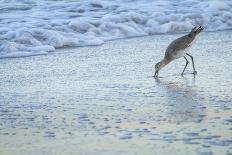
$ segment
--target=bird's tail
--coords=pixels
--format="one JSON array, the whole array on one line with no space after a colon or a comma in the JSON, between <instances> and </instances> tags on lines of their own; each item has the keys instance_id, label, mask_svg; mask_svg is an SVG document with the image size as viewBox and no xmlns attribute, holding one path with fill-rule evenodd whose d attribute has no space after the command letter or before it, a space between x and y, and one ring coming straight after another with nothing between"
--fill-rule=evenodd
<instances>
[{"instance_id":1,"label":"bird's tail","mask_svg":"<svg viewBox=\"0 0 232 155\"><path fill-rule=\"evenodd\" d=\"M201 26L195 26L190 33L191 34L196 35L200 33L204 28Z\"/></svg>"}]
</instances>

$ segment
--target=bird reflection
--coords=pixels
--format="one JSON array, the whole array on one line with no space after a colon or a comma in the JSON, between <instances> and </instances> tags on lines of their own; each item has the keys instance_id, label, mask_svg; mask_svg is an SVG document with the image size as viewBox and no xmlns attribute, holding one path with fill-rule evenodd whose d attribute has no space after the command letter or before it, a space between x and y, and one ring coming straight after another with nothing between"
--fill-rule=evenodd
<instances>
[{"instance_id":1,"label":"bird reflection","mask_svg":"<svg viewBox=\"0 0 232 155\"><path fill-rule=\"evenodd\" d=\"M177 123L186 122L201 122L204 118L205 114L204 108L202 104L202 100L194 89L195 83L195 77L194 77L190 80L184 77L181 78L168 80L164 79L156 78L156 82L159 90L161 90L167 101L165 102L167 107L167 113L169 121Z\"/></svg>"}]
</instances>

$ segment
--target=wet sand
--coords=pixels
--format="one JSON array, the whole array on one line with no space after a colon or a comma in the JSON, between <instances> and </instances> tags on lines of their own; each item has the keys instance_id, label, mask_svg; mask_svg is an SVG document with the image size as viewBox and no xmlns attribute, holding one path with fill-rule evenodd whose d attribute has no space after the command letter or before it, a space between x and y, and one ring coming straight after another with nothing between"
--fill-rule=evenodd
<instances>
[{"instance_id":1,"label":"wet sand","mask_svg":"<svg viewBox=\"0 0 232 155\"><path fill-rule=\"evenodd\" d=\"M232 154L232 53L232 31L223 31L219 32L203 32L190 50L195 60L195 66L198 74L193 77L191 62L187 68L185 76L179 76L185 65L185 59L179 59L173 62L160 72L160 79L153 79L155 63L161 59L168 44L174 39L182 34L160 35L108 42L102 46L67 49L62 49L48 55L11 59L0 59L0 154L5 155L67 155L93 155L97 154L106 155L124 155L141 154L145 155L164 154L180 155L193 154Z\"/></svg>"}]
</instances>

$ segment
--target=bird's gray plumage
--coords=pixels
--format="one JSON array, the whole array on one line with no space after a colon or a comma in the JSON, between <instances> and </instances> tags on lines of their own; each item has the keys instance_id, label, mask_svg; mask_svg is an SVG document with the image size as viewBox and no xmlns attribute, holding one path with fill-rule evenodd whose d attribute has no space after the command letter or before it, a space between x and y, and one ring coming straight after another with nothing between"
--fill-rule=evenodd
<instances>
[{"instance_id":1,"label":"bird's gray plumage","mask_svg":"<svg viewBox=\"0 0 232 155\"><path fill-rule=\"evenodd\" d=\"M195 69L194 64L193 56L187 53L187 49L190 47L194 40L198 33L199 34L203 29L203 27L201 26L197 27L197 26L192 29L192 30L189 34L181 37L177 39L170 43L166 50L165 55L162 61L158 62L155 66L156 71L155 72L155 77L159 76L158 75L159 70L165 66L172 61L178 58L183 57L185 58L186 62L186 64L183 71L182 72L182 76L188 64L188 60L187 60L186 56L188 56L191 58L193 66L194 72L192 73L196 74L197 73Z\"/></svg>"},{"instance_id":2,"label":"bird's gray plumage","mask_svg":"<svg viewBox=\"0 0 232 155\"><path fill-rule=\"evenodd\" d=\"M193 42L194 38L189 36L190 35L186 35L177 39L172 42L171 43L167 48L165 53L165 57L168 59L172 60L178 58L182 56L182 55L181 55L181 54L180 51L183 51L190 47L192 42ZM180 56L177 55L180 55Z\"/></svg>"}]
</instances>

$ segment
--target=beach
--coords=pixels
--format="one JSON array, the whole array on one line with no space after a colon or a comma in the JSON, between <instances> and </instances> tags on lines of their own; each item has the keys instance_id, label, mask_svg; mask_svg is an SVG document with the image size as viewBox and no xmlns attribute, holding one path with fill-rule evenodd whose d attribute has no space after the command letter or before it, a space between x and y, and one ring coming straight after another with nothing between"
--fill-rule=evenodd
<instances>
[{"instance_id":1,"label":"beach","mask_svg":"<svg viewBox=\"0 0 232 155\"><path fill-rule=\"evenodd\" d=\"M166 48L170 42L184 34L177 33L116 40L107 42L100 46L91 46L75 48L62 48L44 55L16 58L10 58L0 59L0 154L5 155L78 155L130 155L141 154L145 155L164 154L180 155L193 154L209 155L214 154L232 154L232 73L232 57L231 53L232 45L232 30L202 33L189 51L194 58L197 75L193 76L191 60L183 77L180 75L186 62L183 57L174 61L161 71L158 79L153 78L155 64L163 58Z\"/></svg>"}]
</instances>

